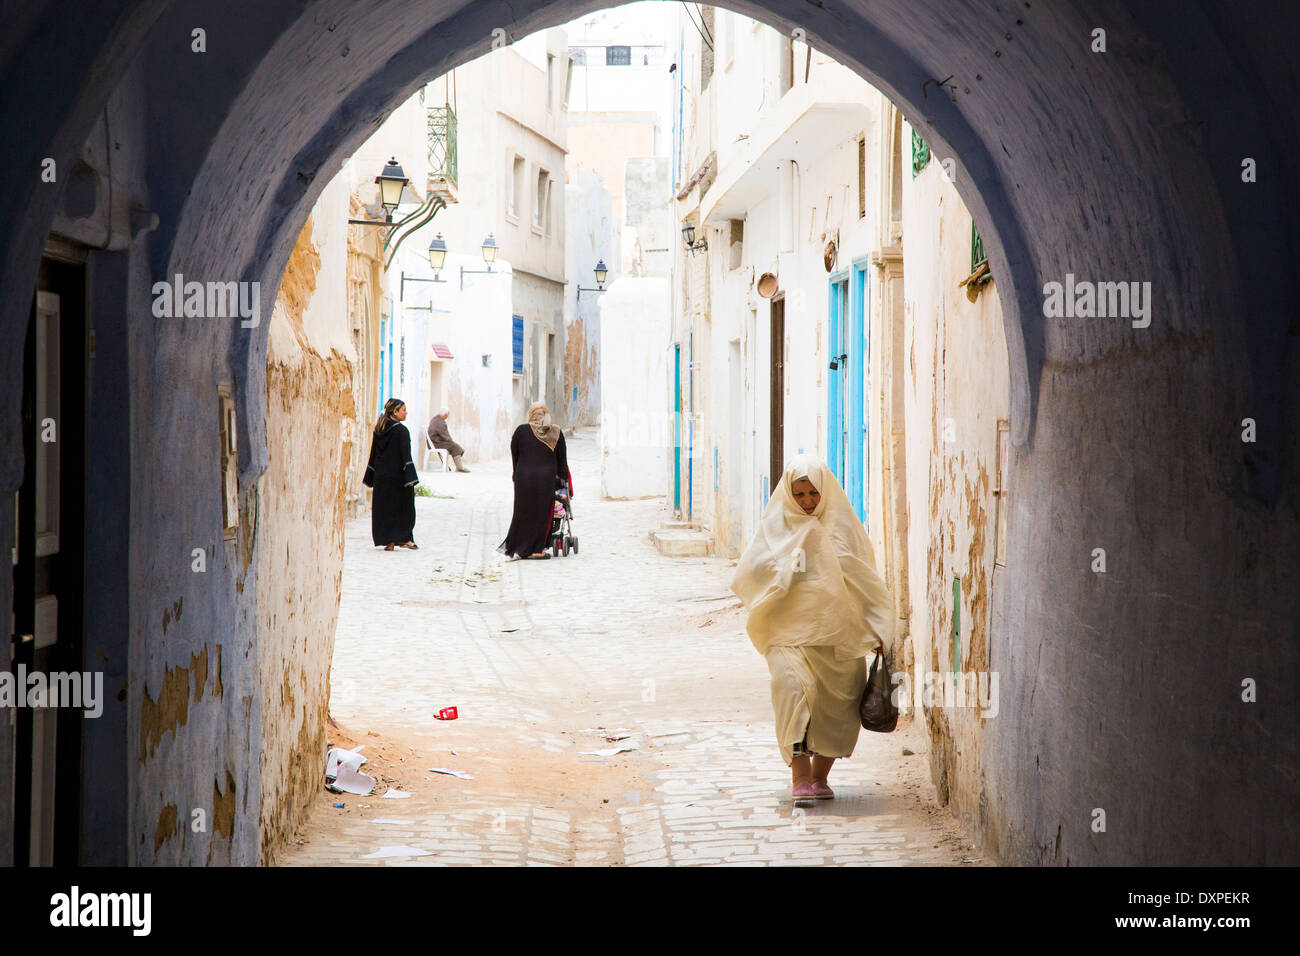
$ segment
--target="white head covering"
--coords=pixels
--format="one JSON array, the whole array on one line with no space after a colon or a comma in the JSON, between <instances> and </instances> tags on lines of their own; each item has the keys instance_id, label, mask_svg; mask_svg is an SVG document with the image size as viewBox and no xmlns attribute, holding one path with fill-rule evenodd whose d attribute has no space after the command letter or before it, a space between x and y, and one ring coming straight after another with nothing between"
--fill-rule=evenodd
<instances>
[{"instance_id":1,"label":"white head covering","mask_svg":"<svg viewBox=\"0 0 1300 956\"><path fill-rule=\"evenodd\" d=\"M772 646L834 645L837 659L862 657L879 646L887 650L892 642L894 611L889 591L876 571L870 541L840 484L822 460L812 455L798 455L790 461L761 518L757 532L740 559L732 588L749 610L747 631L756 649L765 655ZM819 503L810 515L794 499L792 485L806 477L821 494ZM803 551L804 572L794 571L799 549Z\"/></svg>"}]
</instances>

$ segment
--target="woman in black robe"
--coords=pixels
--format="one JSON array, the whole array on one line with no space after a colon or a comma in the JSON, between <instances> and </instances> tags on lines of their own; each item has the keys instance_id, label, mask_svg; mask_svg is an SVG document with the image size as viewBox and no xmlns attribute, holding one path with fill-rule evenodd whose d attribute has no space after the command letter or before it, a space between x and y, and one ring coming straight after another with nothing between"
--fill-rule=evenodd
<instances>
[{"instance_id":1,"label":"woman in black robe","mask_svg":"<svg viewBox=\"0 0 1300 956\"><path fill-rule=\"evenodd\" d=\"M527 422L518 426L511 439L514 489L514 511L508 534L497 550L516 558L550 558L547 547L550 532L555 491L559 480L567 482L572 497L572 481L568 466L564 437L560 428L551 422L547 408L541 401L530 405Z\"/></svg>"},{"instance_id":2,"label":"woman in black robe","mask_svg":"<svg viewBox=\"0 0 1300 956\"><path fill-rule=\"evenodd\" d=\"M384 546L385 551L393 551L395 545L414 550L419 548L413 541L413 529L416 518L413 489L419 480L412 459L410 433L402 423L407 416L406 405L398 399L390 398L375 425L368 465L362 482L373 489L372 512L372 538L375 546Z\"/></svg>"}]
</instances>

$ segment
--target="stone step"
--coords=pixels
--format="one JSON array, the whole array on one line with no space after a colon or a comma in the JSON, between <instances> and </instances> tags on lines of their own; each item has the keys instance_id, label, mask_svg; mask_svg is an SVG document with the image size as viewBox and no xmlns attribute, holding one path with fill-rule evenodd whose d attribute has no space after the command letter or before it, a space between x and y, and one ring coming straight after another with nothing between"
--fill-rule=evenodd
<instances>
[{"instance_id":1,"label":"stone step","mask_svg":"<svg viewBox=\"0 0 1300 956\"><path fill-rule=\"evenodd\" d=\"M663 528L650 533L651 541L660 553L668 557L702 557L712 554L712 537L705 531L687 528Z\"/></svg>"}]
</instances>

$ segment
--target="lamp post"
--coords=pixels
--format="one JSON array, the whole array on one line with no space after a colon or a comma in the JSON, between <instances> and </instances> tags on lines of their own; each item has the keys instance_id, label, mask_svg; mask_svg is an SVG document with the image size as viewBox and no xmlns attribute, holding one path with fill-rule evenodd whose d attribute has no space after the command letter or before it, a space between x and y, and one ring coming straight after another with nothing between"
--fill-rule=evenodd
<instances>
[{"instance_id":1,"label":"lamp post","mask_svg":"<svg viewBox=\"0 0 1300 956\"><path fill-rule=\"evenodd\" d=\"M577 298L580 299L582 292L604 292L603 285L606 280L608 274L608 270L602 258L598 263L594 270L597 283L597 288L586 288L579 286L577 289Z\"/></svg>"},{"instance_id":2,"label":"lamp post","mask_svg":"<svg viewBox=\"0 0 1300 956\"><path fill-rule=\"evenodd\" d=\"M695 226L688 221L683 223L682 233L685 249L689 252L693 253L707 250L708 246L706 239L695 240Z\"/></svg>"},{"instance_id":3,"label":"lamp post","mask_svg":"<svg viewBox=\"0 0 1300 956\"><path fill-rule=\"evenodd\" d=\"M467 269L461 266L461 289L464 290L464 275L469 274L483 274L493 272L492 265L496 258L499 246L492 233L483 242L481 249L483 259L488 267L484 270Z\"/></svg>"}]
</instances>

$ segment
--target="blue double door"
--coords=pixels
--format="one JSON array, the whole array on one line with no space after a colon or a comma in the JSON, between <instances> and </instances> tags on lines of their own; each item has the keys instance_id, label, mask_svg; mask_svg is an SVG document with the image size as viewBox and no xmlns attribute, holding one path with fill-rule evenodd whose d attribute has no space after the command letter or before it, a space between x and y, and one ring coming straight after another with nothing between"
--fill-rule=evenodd
<instances>
[{"instance_id":1,"label":"blue double door","mask_svg":"<svg viewBox=\"0 0 1300 956\"><path fill-rule=\"evenodd\" d=\"M856 262L848 271L831 277L829 293L829 361L827 428L827 461L846 493L860 520L866 520L867 414L869 343L866 323L867 281L865 269Z\"/></svg>"}]
</instances>

